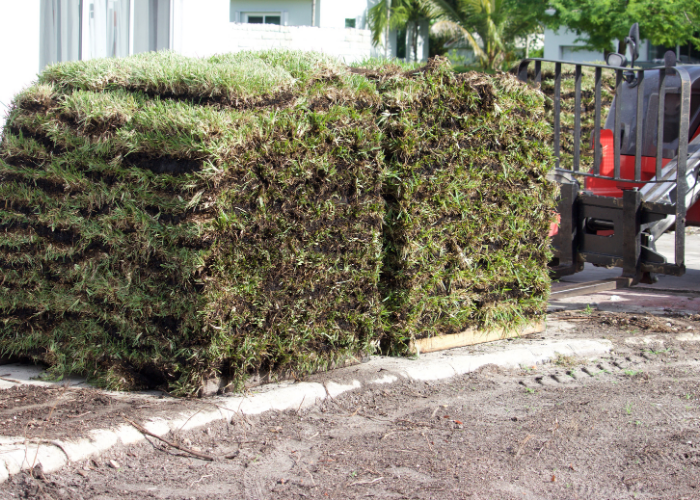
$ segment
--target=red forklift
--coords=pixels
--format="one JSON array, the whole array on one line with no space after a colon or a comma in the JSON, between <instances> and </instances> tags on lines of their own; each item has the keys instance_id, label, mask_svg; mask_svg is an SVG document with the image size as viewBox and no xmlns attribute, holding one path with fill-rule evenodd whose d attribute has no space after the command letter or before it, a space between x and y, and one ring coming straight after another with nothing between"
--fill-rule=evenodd
<instances>
[{"instance_id":1,"label":"red forklift","mask_svg":"<svg viewBox=\"0 0 700 500\"><path fill-rule=\"evenodd\" d=\"M673 52L666 52L663 66L645 69L635 66L640 43L638 25L634 24L626 40L632 60L630 66L624 55L613 53L607 57L607 65L574 63L541 59L524 59L517 69L520 81L542 83L542 63L554 63L553 128L553 145L557 164L552 176L561 186L558 208L558 224L553 225L551 233L554 256L551 267L553 277L558 278L582 271L586 262L599 266L622 268L622 275L610 289L654 282L656 274L679 276L685 274L685 226L700 226L700 188L697 184L700 158L700 66L679 65ZM562 161L561 97L562 68L573 67L574 99L573 153L563 168ZM582 67L595 68L595 120L590 140L581 136ZM605 124L601 127L602 115L601 94L602 76L605 71L615 72L615 94ZM668 262L656 249L657 240L667 231L675 231L675 262ZM588 143L592 150L592 167L582 167L581 150ZM604 284L595 282L588 293L606 288Z\"/></svg>"}]
</instances>

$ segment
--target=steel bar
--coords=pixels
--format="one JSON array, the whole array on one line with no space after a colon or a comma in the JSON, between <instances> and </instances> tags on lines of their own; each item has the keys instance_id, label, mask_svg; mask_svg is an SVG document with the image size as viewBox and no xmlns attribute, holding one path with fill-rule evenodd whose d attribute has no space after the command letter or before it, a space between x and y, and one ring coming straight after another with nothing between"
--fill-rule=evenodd
<instances>
[{"instance_id":1,"label":"steel bar","mask_svg":"<svg viewBox=\"0 0 700 500\"><path fill-rule=\"evenodd\" d=\"M654 240L673 226L676 220L677 206L676 200L679 187L677 179L679 157L676 157L664 166L660 180L668 181L656 183L647 182L640 190L645 201L662 203L672 208L672 212L666 219L655 224L650 232ZM695 184L700 166L700 135L688 143L688 152L685 169L685 183L680 184L687 187L684 204L686 208L694 205L700 197L700 187Z\"/></svg>"},{"instance_id":2,"label":"steel bar","mask_svg":"<svg viewBox=\"0 0 700 500\"><path fill-rule=\"evenodd\" d=\"M623 210L622 227L623 239L622 246L623 268L623 276L632 279L635 285L641 277L641 241L640 237L641 231L641 213L640 208L642 201L642 194L635 188L623 191Z\"/></svg>"},{"instance_id":3,"label":"steel bar","mask_svg":"<svg viewBox=\"0 0 700 500\"><path fill-rule=\"evenodd\" d=\"M620 142L621 126L621 118L622 112L620 104L620 91L623 75L622 70L616 70L615 105L614 128L613 132L614 156L614 179L620 179L620 156L621 146Z\"/></svg>"},{"instance_id":4,"label":"steel bar","mask_svg":"<svg viewBox=\"0 0 700 500\"><path fill-rule=\"evenodd\" d=\"M593 146L594 150L594 157L593 174L599 174L602 158L602 154L600 141L601 121L601 105L602 107L601 98L602 68L596 66L595 71L595 110L594 133L594 142Z\"/></svg>"},{"instance_id":5,"label":"steel bar","mask_svg":"<svg viewBox=\"0 0 700 500\"><path fill-rule=\"evenodd\" d=\"M523 82L527 83L528 81L527 74L529 66L530 60L526 59L522 61L521 62L518 69L518 79Z\"/></svg>"},{"instance_id":6,"label":"steel bar","mask_svg":"<svg viewBox=\"0 0 700 500\"><path fill-rule=\"evenodd\" d=\"M557 170L573 175L610 180L615 180L618 182L629 183L633 183L638 182L633 179L626 179L622 178L616 179L613 177L598 174L594 174L578 171L580 172L576 172L560 168ZM663 183L675 183L675 178L671 179L665 179L657 181L653 180L647 181L643 181L648 184Z\"/></svg>"},{"instance_id":7,"label":"steel bar","mask_svg":"<svg viewBox=\"0 0 700 500\"><path fill-rule=\"evenodd\" d=\"M687 178L688 149L689 133L689 120L691 100L691 86L690 77L686 69L677 67L676 71L681 78L681 99L679 133L677 177L676 215L675 242L675 263L679 266L684 266L686 212L686 195L689 189Z\"/></svg>"},{"instance_id":8,"label":"steel bar","mask_svg":"<svg viewBox=\"0 0 700 500\"><path fill-rule=\"evenodd\" d=\"M655 166L655 177L657 178L661 177L663 152L663 146L665 107L666 69L661 69L659 72L659 81L658 104L657 127L656 161Z\"/></svg>"},{"instance_id":9,"label":"steel bar","mask_svg":"<svg viewBox=\"0 0 700 500\"><path fill-rule=\"evenodd\" d=\"M644 116L643 112L644 90L644 70L639 70L637 77L637 106L636 113L635 162L635 172L634 176L635 180L640 181L641 177L642 152L643 146L643 122Z\"/></svg>"},{"instance_id":10,"label":"steel bar","mask_svg":"<svg viewBox=\"0 0 700 500\"><path fill-rule=\"evenodd\" d=\"M685 274L686 270L685 266L679 266L674 264L664 263L666 264L643 263L641 267L642 271L670 276L682 276Z\"/></svg>"},{"instance_id":11,"label":"steel bar","mask_svg":"<svg viewBox=\"0 0 700 500\"><path fill-rule=\"evenodd\" d=\"M645 102L646 70L559 61L547 61L555 64L553 107L554 134L553 143L557 171L569 175L602 179L619 183L644 183L643 188L622 186L622 198L612 198L577 192L578 184L561 186L559 231L553 240L560 266L565 274L579 270L584 262L623 268L623 275L615 286L636 284L645 272L679 275L684 274L685 232L687 207L700 200L700 186L695 185L700 165L700 137L690 142L689 127L691 96L691 80L686 68L667 65L658 69L659 79L658 89L646 89L655 97L654 101ZM562 70L564 63L575 68L573 162L570 169L561 168L561 128ZM590 171L581 171L583 98L582 91L582 67L593 67L595 71L595 119L592 138L594 165ZM602 72L605 68L615 72L615 102L611 126L613 130L612 161L614 169L613 175L601 175L604 149L601 144L603 114L602 107ZM664 129L666 117L666 93L671 91L668 77L681 76L678 155L663 165L668 152L664 150ZM664 258L647 246L676 223L675 244L675 264L666 263ZM644 142L645 134L653 135L655 126L656 132L655 177L643 182L643 160L651 145ZM531 59L522 62L518 69L518 78L527 81L529 63L535 62L534 81L541 84L543 59ZM622 88L635 102L626 102L627 107L636 105L634 125L623 119ZM634 142L634 170L626 168L623 177L621 153L630 154ZM591 286L581 285L570 287L572 294L581 294L584 289L594 290L597 286L612 287L608 282ZM611 225L615 233L610 236L598 235L600 229ZM552 296L559 296L564 290L554 290ZM649 106L648 117L644 114L645 104Z\"/></svg>"},{"instance_id":12,"label":"steel bar","mask_svg":"<svg viewBox=\"0 0 700 500\"><path fill-rule=\"evenodd\" d=\"M574 122L574 144L573 171L578 172L580 168L581 136L581 92L582 70L581 66L577 64L575 67L575 99Z\"/></svg>"},{"instance_id":13,"label":"steel bar","mask_svg":"<svg viewBox=\"0 0 700 500\"><path fill-rule=\"evenodd\" d=\"M531 58L526 60L529 62L534 61L538 61L550 63L561 64L569 64L567 65L577 64L583 67L592 67L594 68L601 67L601 64L591 63L574 63L571 61L559 60L539 58ZM626 71L630 68L622 67L605 65L605 67L615 70L622 70Z\"/></svg>"},{"instance_id":14,"label":"steel bar","mask_svg":"<svg viewBox=\"0 0 700 500\"><path fill-rule=\"evenodd\" d=\"M555 163L556 168L560 168L560 126L561 98L561 70L562 66L561 63L556 63L555 66L554 103L554 137L553 141L554 153L556 158Z\"/></svg>"},{"instance_id":15,"label":"steel bar","mask_svg":"<svg viewBox=\"0 0 700 500\"><path fill-rule=\"evenodd\" d=\"M576 216L575 209L575 203L578 192L577 185L573 183L563 183L560 187L560 198L558 210L561 217L557 237L559 240L559 261L561 265L568 265L574 262L574 256L573 239L576 228L574 222Z\"/></svg>"}]
</instances>

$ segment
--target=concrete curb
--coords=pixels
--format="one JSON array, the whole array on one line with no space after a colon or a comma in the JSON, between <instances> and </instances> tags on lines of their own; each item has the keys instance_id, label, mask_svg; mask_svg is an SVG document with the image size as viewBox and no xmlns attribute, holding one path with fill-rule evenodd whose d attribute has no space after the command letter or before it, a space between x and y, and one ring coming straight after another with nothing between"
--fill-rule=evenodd
<instances>
[{"instance_id":1,"label":"concrete curb","mask_svg":"<svg viewBox=\"0 0 700 500\"><path fill-rule=\"evenodd\" d=\"M612 343L606 339L586 340L548 341L534 342L529 345L513 345L498 351L477 354L460 349L427 354L415 359L376 357L363 364L325 374L325 382L311 382L272 384L262 388L260 393L247 397L224 397L212 398L202 402L212 406L216 410L183 413L178 417L170 419L157 418L141 424L149 431L159 436L178 431L195 429L220 420L230 420L237 414L254 415L273 410L279 411L309 407L329 397L334 398L346 392L379 384L391 384L401 380L432 381L449 379L473 371L490 364L506 368L514 368L550 362L560 355L582 358L594 358L612 350ZM10 476L39 465L46 473L55 471L71 462L78 462L98 455L118 445L130 445L145 440L144 435L127 423L114 428L90 430L87 437L73 441L54 440L48 441L27 440L23 438L0 437L0 483L8 480ZM354 371L348 383L348 370Z\"/></svg>"}]
</instances>

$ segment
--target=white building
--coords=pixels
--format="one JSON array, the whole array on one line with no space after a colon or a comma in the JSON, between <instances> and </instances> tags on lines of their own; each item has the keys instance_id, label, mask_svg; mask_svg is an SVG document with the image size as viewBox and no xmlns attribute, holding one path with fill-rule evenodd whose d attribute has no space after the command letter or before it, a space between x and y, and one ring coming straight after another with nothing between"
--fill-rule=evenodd
<instances>
[{"instance_id":1,"label":"white building","mask_svg":"<svg viewBox=\"0 0 700 500\"><path fill-rule=\"evenodd\" d=\"M579 35L564 28L557 31L549 29L545 29L544 48L544 59L558 60L587 63L594 62L604 62L605 56L603 52L589 50L580 48L585 44L582 41L576 41ZM639 62L650 62L658 58L656 47L649 44L647 40L643 40L639 49ZM617 40L613 40L613 46L617 47Z\"/></svg>"},{"instance_id":2,"label":"white building","mask_svg":"<svg viewBox=\"0 0 700 500\"><path fill-rule=\"evenodd\" d=\"M392 32L388 50L372 47L370 32L367 28L367 11L377 0L15 0L0 0L0 61L4 76L0 80L0 109L7 109L14 95L31 83L46 65L57 62L104 57L119 57L149 51L168 49L193 57L251 49L283 48L324 52L350 62L366 59L372 55L396 56L396 34Z\"/></svg>"},{"instance_id":3,"label":"white building","mask_svg":"<svg viewBox=\"0 0 700 500\"><path fill-rule=\"evenodd\" d=\"M575 40L579 37L574 33L563 28L557 32L549 29L545 29L544 52L544 58L548 59L578 62L604 62L604 53L580 49L584 44ZM639 49L639 62L651 65L662 64L665 52L671 50L675 52L679 62L687 64L700 64L700 51L691 43L682 46L670 47L657 46L652 44L647 40L643 40ZM613 40L613 46L617 48L617 40ZM628 52L627 59L631 58Z\"/></svg>"}]
</instances>

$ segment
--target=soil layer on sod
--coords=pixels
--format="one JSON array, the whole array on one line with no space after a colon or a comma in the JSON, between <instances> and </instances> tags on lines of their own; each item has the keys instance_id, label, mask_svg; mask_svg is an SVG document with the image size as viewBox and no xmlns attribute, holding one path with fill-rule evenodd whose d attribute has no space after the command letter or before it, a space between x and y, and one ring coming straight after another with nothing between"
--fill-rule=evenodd
<instances>
[{"instance_id":1,"label":"soil layer on sod","mask_svg":"<svg viewBox=\"0 0 700 500\"><path fill-rule=\"evenodd\" d=\"M548 291L548 233L556 190L544 177L553 164L542 94L507 75L454 74L445 61L433 60L424 68L410 69L373 61L353 69L321 54L271 51L191 59L168 53L51 65L34 85L16 97L3 133L0 164L0 355L26 357L46 363L54 376L77 371L110 388L161 388L181 395L200 393L206 381L220 376L236 389L250 374L295 377L351 362L376 351L405 353L410 339L460 331L469 327L516 327L543 317Z\"/></svg>"}]
</instances>

